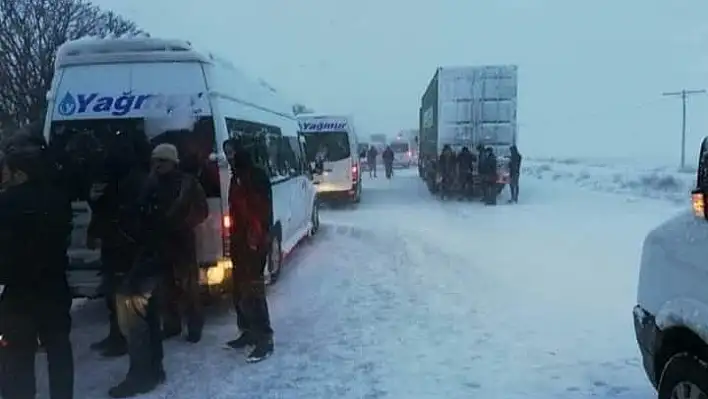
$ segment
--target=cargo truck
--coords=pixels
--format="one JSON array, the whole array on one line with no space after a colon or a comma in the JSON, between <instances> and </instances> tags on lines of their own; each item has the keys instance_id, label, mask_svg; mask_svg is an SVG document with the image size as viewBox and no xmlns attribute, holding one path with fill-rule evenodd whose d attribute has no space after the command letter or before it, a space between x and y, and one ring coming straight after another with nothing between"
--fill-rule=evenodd
<instances>
[{"instance_id":1,"label":"cargo truck","mask_svg":"<svg viewBox=\"0 0 708 399\"><path fill-rule=\"evenodd\" d=\"M517 66L512 65L490 66L441 67L436 70L421 99L421 105L419 109L419 173L426 182L430 191L434 193L439 190L440 178L437 172L437 160L444 146L449 144L457 154L465 146L478 157L477 149L480 145L493 148L498 160L497 192L500 193L509 180L509 147L517 142ZM476 167L473 171L473 187L479 192L479 178Z\"/></svg>"}]
</instances>

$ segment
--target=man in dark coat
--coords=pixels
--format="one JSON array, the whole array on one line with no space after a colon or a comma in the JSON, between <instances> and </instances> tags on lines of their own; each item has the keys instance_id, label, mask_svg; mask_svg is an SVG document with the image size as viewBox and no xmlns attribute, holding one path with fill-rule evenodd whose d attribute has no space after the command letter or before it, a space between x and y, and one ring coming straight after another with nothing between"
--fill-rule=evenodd
<instances>
[{"instance_id":1,"label":"man in dark coat","mask_svg":"<svg viewBox=\"0 0 708 399\"><path fill-rule=\"evenodd\" d=\"M474 155L470 152L469 148L464 146L457 158L459 177L461 185L461 190L464 196L468 197L472 195L473 173L473 164L475 161Z\"/></svg>"},{"instance_id":2,"label":"man in dark coat","mask_svg":"<svg viewBox=\"0 0 708 399\"><path fill-rule=\"evenodd\" d=\"M519 189L519 182L520 172L522 157L518 150L517 146L514 145L510 147L511 156L510 163L510 186L511 198L509 202L518 203Z\"/></svg>"},{"instance_id":3,"label":"man in dark coat","mask_svg":"<svg viewBox=\"0 0 708 399\"><path fill-rule=\"evenodd\" d=\"M488 147L484 152L484 154L480 163L480 176L482 180L483 188L483 200L486 205L496 205L497 195L496 191L497 177L497 158L492 148Z\"/></svg>"},{"instance_id":4,"label":"man in dark coat","mask_svg":"<svg viewBox=\"0 0 708 399\"><path fill-rule=\"evenodd\" d=\"M367 153L367 166L368 164L370 179L371 177L375 178L377 177L376 170L376 160L378 155L378 151L375 146L376 145L371 145Z\"/></svg>"},{"instance_id":5,"label":"man in dark coat","mask_svg":"<svg viewBox=\"0 0 708 399\"><path fill-rule=\"evenodd\" d=\"M385 172L386 178L390 179L393 174L393 164L395 156L393 150L388 145L382 154L382 158L385 168Z\"/></svg>"},{"instance_id":6,"label":"man in dark coat","mask_svg":"<svg viewBox=\"0 0 708 399\"><path fill-rule=\"evenodd\" d=\"M55 399L73 399L74 366L71 344L69 338L71 323L70 313L72 298L66 276L68 243L70 239L72 222L72 212L69 200L48 178L48 174L45 148L28 143L27 147L9 146L6 150L2 168L2 184L5 189L0 195L0 281L5 287L0 300L0 326L6 346L3 350L2 396L7 399L35 398L35 354L39 338L47 352L50 398Z\"/></svg>"},{"instance_id":7,"label":"man in dark coat","mask_svg":"<svg viewBox=\"0 0 708 399\"><path fill-rule=\"evenodd\" d=\"M232 171L229 193L229 207L232 223L230 232L231 254L233 265L233 298L240 335L237 339L228 342L227 346L234 349L240 349L250 345L254 346L247 357L247 362L259 362L273 353L273 335L266 297L263 274L271 243L271 226L273 221L272 206L272 193L270 180L265 171L254 164L250 153L238 140L230 140L224 143L224 151L229 161Z\"/></svg>"},{"instance_id":8,"label":"man in dark coat","mask_svg":"<svg viewBox=\"0 0 708 399\"><path fill-rule=\"evenodd\" d=\"M445 197L451 196L453 183L456 172L456 157L450 145L445 144L443 148L438 162L442 179L442 195Z\"/></svg>"},{"instance_id":9,"label":"man in dark coat","mask_svg":"<svg viewBox=\"0 0 708 399\"><path fill-rule=\"evenodd\" d=\"M142 167L136 150L131 141L123 143L114 143L109 147L101 180L93 183L89 197L92 215L87 234L87 248L94 249L100 247L102 272L102 290L109 313L109 333L106 338L91 345L91 349L99 351L106 357L121 356L127 353L127 344L119 328L115 304L115 294L126 272L134 265L139 249L137 238L139 234L139 216L137 200L146 182L146 174Z\"/></svg>"},{"instance_id":10,"label":"man in dark coat","mask_svg":"<svg viewBox=\"0 0 708 399\"><path fill-rule=\"evenodd\" d=\"M126 275L116 297L116 306L120 329L128 342L129 370L124 381L109 390L109 395L114 398L126 398L149 392L165 381L165 374L163 366L163 350L158 303L158 297L161 286L172 272L175 256L183 256L183 247L188 239L184 236L190 234L184 223L186 218L178 201L184 180L182 173L177 168L179 161L177 148L170 144L160 144L153 149L151 174L138 202L140 209L141 250L137 260Z\"/></svg>"}]
</instances>

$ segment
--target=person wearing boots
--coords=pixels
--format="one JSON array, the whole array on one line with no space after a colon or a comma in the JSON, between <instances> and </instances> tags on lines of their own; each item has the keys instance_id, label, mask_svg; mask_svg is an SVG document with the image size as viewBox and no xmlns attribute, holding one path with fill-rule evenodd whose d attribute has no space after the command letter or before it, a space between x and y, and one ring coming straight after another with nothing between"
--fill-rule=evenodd
<instances>
[{"instance_id":1,"label":"person wearing boots","mask_svg":"<svg viewBox=\"0 0 708 399\"><path fill-rule=\"evenodd\" d=\"M387 179L391 179L393 172L393 164L395 156L393 151L389 145L385 149L382 154L382 158L385 168L385 175Z\"/></svg>"},{"instance_id":2,"label":"person wearing boots","mask_svg":"<svg viewBox=\"0 0 708 399\"><path fill-rule=\"evenodd\" d=\"M113 398L127 398L150 392L166 380L166 375L163 366L163 343L158 304L158 296L165 281L172 272L175 250L180 245L184 244L178 239L183 237L185 226L185 213L174 211L183 207L177 205L184 180L182 173L178 170L179 158L177 148L171 144L164 143L156 146L152 151L150 176L138 200L139 207L140 239L140 253L136 261L126 275L116 297L116 308L120 328L128 343L129 368L124 380L109 390L109 396Z\"/></svg>"},{"instance_id":3,"label":"person wearing boots","mask_svg":"<svg viewBox=\"0 0 708 399\"><path fill-rule=\"evenodd\" d=\"M492 147L487 147L485 151L485 155L482 162L483 168L480 168L480 174L483 181L484 189L484 196L483 198L485 205L496 205L497 199L496 187L497 177L497 158Z\"/></svg>"},{"instance_id":4,"label":"person wearing boots","mask_svg":"<svg viewBox=\"0 0 708 399\"><path fill-rule=\"evenodd\" d=\"M119 328L115 305L115 295L123 277L133 264L138 254L138 207L137 200L144 186L147 175L138 159L138 153L130 141L110 146L105 163L104 181L96 182L92 185L89 197L89 201L92 211L91 220L88 228L87 247L91 249L101 248L102 290L109 313L109 332L107 337L91 345L92 350L100 351L104 357L115 357L127 354L127 343Z\"/></svg>"},{"instance_id":5,"label":"person wearing boots","mask_svg":"<svg viewBox=\"0 0 708 399\"><path fill-rule=\"evenodd\" d=\"M0 195L0 282L5 287L0 297L0 328L6 345L3 349L2 369L2 397L6 399L27 399L36 397L35 358L39 338L47 354L50 399L72 399L74 394L74 364L70 339L72 298L66 275L68 264L67 251L72 229L72 209L68 197L48 178L52 173L47 170L46 149L28 143L23 148L12 146L5 149L2 167L2 185L4 189Z\"/></svg>"},{"instance_id":6,"label":"person wearing boots","mask_svg":"<svg viewBox=\"0 0 708 399\"><path fill-rule=\"evenodd\" d=\"M520 170L522 158L521 154L520 154L516 145L510 147L511 156L510 163L510 182L509 184L511 195L510 203L518 203L519 189L519 184Z\"/></svg>"},{"instance_id":7,"label":"person wearing boots","mask_svg":"<svg viewBox=\"0 0 708 399\"><path fill-rule=\"evenodd\" d=\"M376 165L376 160L378 155L378 151L374 145L373 146L372 144L367 153L367 166L368 164L369 174L370 178L376 178L377 176Z\"/></svg>"},{"instance_id":8,"label":"person wearing boots","mask_svg":"<svg viewBox=\"0 0 708 399\"><path fill-rule=\"evenodd\" d=\"M233 282L233 299L240 335L234 340L227 342L227 347L234 349L252 348L247 355L247 361L252 363L260 361L273 354L273 331L271 327L263 274L270 245L270 228L272 224L272 192L270 180L265 171L254 163L250 153L240 141L232 139L224 142L224 151L230 164L232 173L228 198L231 220L238 221L232 224L230 235L231 239L231 258L234 265L232 274Z\"/></svg>"},{"instance_id":9,"label":"person wearing boots","mask_svg":"<svg viewBox=\"0 0 708 399\"><path fill-rule=\"evenodd\" d=\"M175 173L182 175L182 184L177 198L170 213L175 220L184 220L183 224L176 231L173 249L170 262L171 266L168 271L163 289L163 338L168 339L182 334L183 318L187 328L186 340L191 343L200 342L204 323L204 320L199 287L199 266L197 262L195 228L209 216L209 210L205 192L201 184L194 174L196 168L185 166Z\"/></svg>"}]
</instances>

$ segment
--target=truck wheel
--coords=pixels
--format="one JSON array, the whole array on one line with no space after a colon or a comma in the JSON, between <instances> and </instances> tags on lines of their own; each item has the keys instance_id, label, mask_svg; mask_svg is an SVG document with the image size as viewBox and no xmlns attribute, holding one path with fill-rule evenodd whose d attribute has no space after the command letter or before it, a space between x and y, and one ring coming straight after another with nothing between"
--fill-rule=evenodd
<instances>
[{"instance_id":1,"label":"truck wheel","mask_svg":"<svg viewBox=\"0 0 708 399\"><path fill-rule=\"evenodd\" d=\"M281 235L278 231L273 238L271 244L269 253L267 257L266 264L267 273L264 274L265 281L266 285L272 285L276 283L280 273L282 264L282 254Z\"/></svg>"},{"instance_id":2,"label":"truck wheel","mask_svg":"<svg viewBox=\"0 0 708 399\"><path fill-rule=\"evenodd\" d=\"M674 355L668 360L662 372L658 388L658 399L681 399L708 398L708 365L697 357L686 352Z\"/></svg>"}]
</instances>

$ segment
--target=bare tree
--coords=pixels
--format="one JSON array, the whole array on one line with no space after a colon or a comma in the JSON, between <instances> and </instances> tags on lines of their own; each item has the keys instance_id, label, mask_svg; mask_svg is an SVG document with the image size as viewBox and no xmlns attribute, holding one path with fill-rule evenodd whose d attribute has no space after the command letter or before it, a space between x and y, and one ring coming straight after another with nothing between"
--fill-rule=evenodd
<instances>
[{"instance_id":1,"label":"bare tree","mask_svg":"<svg viewBox=\"0 0 708 399\"><path fill-rule=\"evenodd\" d=\"M0 0L0 127L17 127L41 119L46 109L46 93L50 87L54 69L55 54L58 47L66 41L88 36L123 35L127 33L140 33L136 24L110 11L105 11L85 0Z\"/></svg>"}]
</instances>

